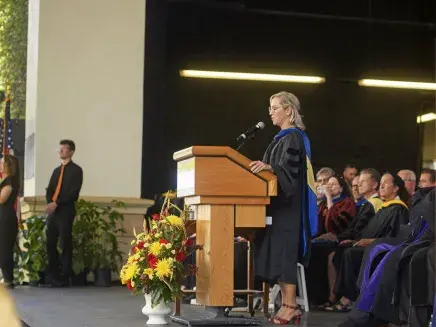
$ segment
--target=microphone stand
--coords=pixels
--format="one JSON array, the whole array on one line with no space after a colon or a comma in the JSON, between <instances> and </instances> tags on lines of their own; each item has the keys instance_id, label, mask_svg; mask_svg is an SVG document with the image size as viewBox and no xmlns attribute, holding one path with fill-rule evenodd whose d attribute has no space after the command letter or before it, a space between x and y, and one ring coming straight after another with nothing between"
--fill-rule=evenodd
<instances>
[{"instance_id":1,"label":"microphone stand","mask_svg":"<svg viewBox=\"0 0 436 327\"><path fill-rule=\"evenodd\" d=\"M253 137L254 139L254 135L252 135L242 140L240 144L237 146L236 150L238 151L244 146L247 141L252 139Z\"/></svg>"}]
</instances>

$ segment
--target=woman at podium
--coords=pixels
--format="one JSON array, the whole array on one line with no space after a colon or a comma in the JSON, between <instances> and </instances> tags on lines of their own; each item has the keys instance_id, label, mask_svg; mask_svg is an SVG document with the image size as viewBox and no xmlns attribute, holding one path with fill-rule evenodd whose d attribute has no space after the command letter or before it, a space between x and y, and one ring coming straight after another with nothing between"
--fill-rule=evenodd
<instances>
[{"instance_id":1,"label":"woman at podium","mask_svg":"<svg viewBox=\"0 0 436 327\"><path fill-rule=\"evenodd\" d=\"M277 176L278 184L277 196L271 198L271 203L267 208L266 229L257 233L255 239L255 271L256 277L263 281L273 284L279 283L282 295L282 306L271 322L277 324L299 323L301 312L296 302L297 262L306 263L310 238L317 232L317 212L313 173L310 161L310 143L307 136L304 132L305 127L300 114L300 103L296 96L287 92L281 92L270 96L269 114L273 124L281 129L266 150L262 161L255 161L250 164L252 173L257 173L263 170L269 170Z\"/></svg>"}]
</instances>

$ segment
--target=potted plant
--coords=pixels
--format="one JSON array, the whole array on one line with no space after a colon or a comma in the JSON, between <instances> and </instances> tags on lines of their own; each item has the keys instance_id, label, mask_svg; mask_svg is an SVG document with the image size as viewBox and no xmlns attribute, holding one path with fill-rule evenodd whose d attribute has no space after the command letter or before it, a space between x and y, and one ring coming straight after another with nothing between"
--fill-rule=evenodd
<instances>
[{"instance_id":1,"label":"potted plant","mask_svg":"<svg viewBox=\"0 0 436 327\"><path fill-rule=\"evenodd\" d=\"M16 280L21 284L28 281L30 285L37 285L44 282L45 272L48 262L46 248L46 215L35 215L25 220L25 227L19 231L18 239L20 244L16 246L15 258L16 266L14 275Z\"/></svg>"},{"instance_id":2,"label":"potted plant","mask_svg":"<svg viewBox=\"0 0 436 327\"><path fill-rule=\"evenodd\" d=\"M187 208L180 209L171 202L168 195L165 200L160 214L154 214L150 222L150 230L135 235L128 258L120 273L121 282L134 294L143 294L146 302L142 312L149 317L147 324L167 324L164 316L172 311L167 304L173 299L181 296L180 282L190 274L196 274L196 266L190 266L189 271L185 271L183 263L187 257L202 247L198 245L194 248L192 239L188 238L187 231ZM172 215L171 211L178 213Z\"/></svg>"},{"instance_id":3,"label":"potted plant","mask_svg":"<svg viewBox=\"0 0 436 327\"><path fill-rule=\"evenodd\" d=\"M83 200L79 200L76 206L77 210L76 227L76 241L73 270L77 273L86 273L87 268L93 272L96 286L111 286L111 272L118 272L118 264L122 259L122 252L120 251L117 237L126 233L122 225L124 218L122 214L113 208L122 208L126 206L120 201L112 201L111 205L101 207L91 202Z\"/></svg>"}]
</instances>

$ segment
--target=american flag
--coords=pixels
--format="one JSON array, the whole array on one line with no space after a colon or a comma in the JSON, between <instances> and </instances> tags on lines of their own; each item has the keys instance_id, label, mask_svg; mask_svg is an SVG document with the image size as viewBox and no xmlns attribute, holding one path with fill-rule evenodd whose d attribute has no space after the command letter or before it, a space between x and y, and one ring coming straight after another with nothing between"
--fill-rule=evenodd
<instances>
[{"instance_id":1,"label":"american flag","mask_svg":"<svg viewBox=\"0 0 436 327\"><path fill-rule=\"evenodd\" d=\"M9 154L12 149L13 151L14 143L12 137L12 122L10 112L10 106L11 102L9 98L7 98L3 103L4 115L3 119L0 120L0 144L2 151L2 155L7 154Z\"/></svg>"}]
</instances>

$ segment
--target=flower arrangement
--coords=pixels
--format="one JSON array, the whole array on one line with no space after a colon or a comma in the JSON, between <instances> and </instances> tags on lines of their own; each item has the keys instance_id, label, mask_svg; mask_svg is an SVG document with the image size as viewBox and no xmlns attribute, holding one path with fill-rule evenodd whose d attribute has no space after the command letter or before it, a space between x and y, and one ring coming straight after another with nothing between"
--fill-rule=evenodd
<instances>
[{"instance_id":1,"label":"flower arrangement","mask_svg":"<svg viewBox=\"0 0 436 327\"><path fill-rule=\"evenodd\" d=\"M134 294L141 294L143 293L152 295L152 308L163 300L166 304L172 299L181 296L180 282L190 274L196 274L198 268L190 264L189 269L185 269L183 263L188 256L193 254L196 250L201 249L201 246L194 246L194 242L187 234L187 226L189 223L187 219L187 207L181 209L170 201L175 197L169 192L166 195L160 214L153 214L151 218L150 227L149 231L144 224L144 231L138 235L134 231L135 239L131 242L132 246L127 261L121 270L120 274L121 282Z\"/></svg>"}]
</instances>

